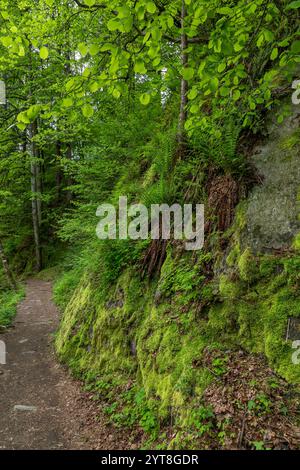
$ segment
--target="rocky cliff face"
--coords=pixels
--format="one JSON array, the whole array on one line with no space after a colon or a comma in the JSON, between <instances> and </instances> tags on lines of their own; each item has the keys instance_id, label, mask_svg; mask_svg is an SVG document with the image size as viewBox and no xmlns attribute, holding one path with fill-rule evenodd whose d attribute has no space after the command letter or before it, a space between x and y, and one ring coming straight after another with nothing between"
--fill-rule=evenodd
<instances>
[{"instance_id":1,"label":"rocky cliff face","mask_svg":"<svg viewBox=\"0 0 300 470\"><path fill-rule=\"evenodd\" d=\"M278 124L275 117L275 113L269 115L266 123L267 135L264 142L255 148L252 160L263 180L262 184L254 189L248 199L246 215L246 225L243 234L243 242L245 246L249 246L255 253L271 252L273 250L285 249L289 248L294 238L300 230L299 209L299 202L298 197L300 190L300 107L286 103L287 108L291 108L291 114L283 123Z\"/></svg>"}]
</instances>

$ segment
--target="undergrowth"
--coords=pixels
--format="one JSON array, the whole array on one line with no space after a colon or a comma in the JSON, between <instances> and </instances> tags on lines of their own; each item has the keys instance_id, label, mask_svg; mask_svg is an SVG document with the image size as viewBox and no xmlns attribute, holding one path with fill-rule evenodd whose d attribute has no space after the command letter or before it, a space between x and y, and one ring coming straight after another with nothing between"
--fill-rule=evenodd
<instances>
[{"instance_id":1,"label":"undergrowth","mask_svg":"<svg viewBox=\"0 0 300 470\"><path fill-rule=\"evenodd\" d=\"M11 291L0 291L0 327L6 327L10 326L16 314L17 306L20 301L24 296L24 291L25 290L21 289L17 292Z\"/></svg>"}]
</instances>

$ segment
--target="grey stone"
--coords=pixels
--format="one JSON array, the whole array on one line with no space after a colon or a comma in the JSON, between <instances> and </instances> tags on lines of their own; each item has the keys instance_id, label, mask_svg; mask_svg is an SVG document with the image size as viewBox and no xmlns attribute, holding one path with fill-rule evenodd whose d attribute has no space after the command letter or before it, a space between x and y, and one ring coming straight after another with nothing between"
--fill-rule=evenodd
<instances>
[{"instance_id":1,"label":"grey stone","mask_svg":"<svg viewBox=\"0 0 300 470\"><path fill-rule=\"evenodd\" d=\"M14 411L28 411L33 412L37 411L37 407L33 406L19 405L15 405L14 407Z\"/></svg>"},{"instance_id":2,"label":"grey stone","mask_svg":"<svg viewBox=\"0 0 300 470\"><path fill-rule=\"evenodd\" d=\"M300 163L299 156L300 148L299 143L290 146L290 141L299 128L300 114L300 106L291 105L292 115L279 125L276 120L276 114L274 110L267 123L268 136L262 144L257 147L252 160L259 173L263 178L262 184L255 187L249 196L247 203L246 218L246 226L242 234L242 245L250 247L254 253L267 252L272 250L288 248L296 234L300 232L299 211L299 204L297 197L300 187Z\"/></svg>"},{"instance_id":3,"label":"grey stone","mask_svg":"<svg viewBox=\"0 0 300 470\"><path fill-rule=\"evenodd\" d=\"M300 318L292 318L292 317L288 319L288 323L287 330L286 339L294 341L295 340L300 340Z\"/></svg>"}]
</instances>

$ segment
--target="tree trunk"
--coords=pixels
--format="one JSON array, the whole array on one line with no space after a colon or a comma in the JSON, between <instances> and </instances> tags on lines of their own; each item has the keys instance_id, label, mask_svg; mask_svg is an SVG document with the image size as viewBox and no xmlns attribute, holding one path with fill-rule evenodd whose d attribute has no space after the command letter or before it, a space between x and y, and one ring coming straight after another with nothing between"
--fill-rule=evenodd
<instances>
[{"instance_id":1,"label":"tree trunk","mask_svg":"<svg viewBox=\"0 0 300 470\"><path fill-rule=\"evenodd\" d=\"M181 81L180 104L180 110L179 119L177 141L178 139L178 152L180 156L184 151L185 146L186 142L186 138L185 125L187 117L187 109L188 99L187 95L188 91L188 82L182 77ZM187 15L186 9L185 0L182 0L181 19L181 61L183 69L188 67L188 55L187 51L188 43L188 39L186 34L184 30L185 26L185 19Z\"/></svg>"},{"instance_id":2,"label":"tree trunk","mask_svg":"<svg viewBox=\"0 0 300 470\"><path fill-rule=\"evenodd\" d=\"M0 239L0 256L2 263L4 272L7 279L9 285L13 290L17 290L17 287L16 282L12 273L9 266L8 260L5 254L2 242Z\"/></svg>"},{"instance_id":3,"label":"tree trunk","mask_svg":"<svg viewBox=\"0 0 300 470\"><path fill-rule=\"evenodd\" d=\"M66 153L67 159L71 161L72 159L72 145L73 144L69 143L67 145L67 151ZM73 197L72 191L69 188L66 193L67 203L69 203L72 201ZM73 184L73 180L71 176L69 175L68 174L67 181L67 186L69 187Z\"/></svg>"},{"instance_id":4,"label":"tree trunk","mask_svg":"<svg viewBox=\"0 0 300 470\"><path fill-rule=\"evenodd\" d=\"M39 272L42 268L42 261L40 241L40 229L41 213L40 196L36 193L40 190L38 181L40 178L40 174L39 163L37 162L38 154L36 144L34 141L34 138L37 132L37 126L36 121L30 125L31 152L31 182L32 204L32 217L34 237L35 246L36 262L36 270Z\"/></svg>"},{"instance_id":5,"label":"tree trunk","mask_svg":"<svg viewBox=\"0 0 300 470\"><path fill-rule=\"evenodd\" d=\"M61 170L60 166L58 166L56 172L56 203L59 204L61 200L61 189L63 178L62 170ZM61 143L62 142L58 141L56 143L56 154L58 163L61 157Z\"/></svg>"},{"instance_id":6,"label":"tree trunk","mask_svg":"<svg viewBox=\"0 0 300 470\"><path fill-rule=\"evenodd\" d=\"M37 210L39 227L41 227L42 221L42 203L41 199L42 191L42 182L41 163L37 161L36 166L36 181L37 199L36 197L37 205ZM39 159L40 155L39 152L37 151L37 156Z\"/></svg>"},{"instance_id":7,"label":"tree trunk","mask_svg":"<svg viewBox=\"0 0 300 470\"><path fill-rule=\"evenodd\" d=\"M68 38L67 45L67 51L65 55L66 62L65 63L65 72L66 76L72 76L71 64L70 63L71 57L69 40ZM72 144L71 142L67 142L67 148L66 155L67 159L71 161L73 152L72 151ZM66 199L68 204L72 201L73 197L72 191L69 188L66 193ZM68 187L72 186L73 182L72 176L71 175L67 175L67 185Z\"/></svg>"}]
</instances>

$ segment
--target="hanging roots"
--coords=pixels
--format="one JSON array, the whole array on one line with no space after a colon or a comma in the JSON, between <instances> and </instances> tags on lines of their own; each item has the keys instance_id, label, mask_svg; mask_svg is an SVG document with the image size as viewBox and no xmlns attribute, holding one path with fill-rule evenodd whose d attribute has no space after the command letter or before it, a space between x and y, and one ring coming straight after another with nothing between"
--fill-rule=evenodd
<instances>
[{"instance_id":1,"label":"hanging roots","mask_svg":"<svg viewBox=\"0 0 300 470\"><path fill-rule=\"evenodd\" d=\"M209 218L206 224L206 232L210 232L213 224L216 227L218 231L223 232L227 230L233 222L234 214L234 210L240 198L240 191L239 184L233 179L231 175L225 175L223 176L217 176L211 180L208 186L208 214Z\"/></svg>"},{"instance_id":2,"label":"hanging roots","mask_svg":"<svg viewBox=\"0 0 300 470\"><path fill-rule=\"evenodd\" d=\"M166 257L167 240L160 239L156 240L152 240L150 245L146 252L146 253L142 262L142 276L148 275L146 276L152 277L156 274L159 274Z\"/></svg>"}]
</instances>

